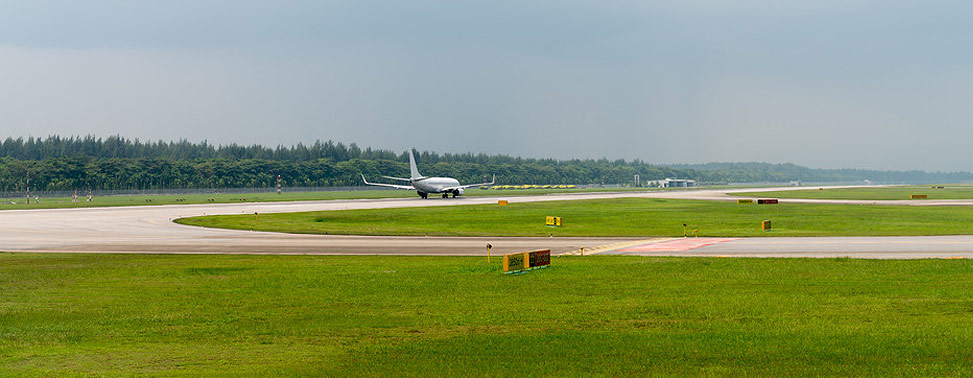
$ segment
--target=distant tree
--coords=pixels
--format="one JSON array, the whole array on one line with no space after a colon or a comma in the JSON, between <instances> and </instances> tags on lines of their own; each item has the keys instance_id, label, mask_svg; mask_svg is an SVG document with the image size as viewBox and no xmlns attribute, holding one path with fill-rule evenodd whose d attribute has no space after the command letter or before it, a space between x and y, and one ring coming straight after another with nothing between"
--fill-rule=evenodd
<instances>
[{"instance_id":1,"label":"distant tree","mask_svg":"<svg viewBox=\"0 0 973 378\"><path fill-rule=\"evenodd\" d=\"M185 140L146 142L114 135L103 139L88 135L83 137L7 138L0 143L0 192L23 191L27 171L31 172L31 187L41 190L108 189L218 188L224 187L272 188L279 173L290 186L344 186L361 185L360 173L375 177L383 175L409 176L408 154L329 141L303 145L266 147L258 145L213 145L205 141L194 143ZM495 173L500 184L628 184L636 173L653 187L666 177L688 178L702 183L757 182L857 182L878 177L892 183L960 182L973 180L973 174L967 172L877 171L850 169L812 169L791 164L745 163L714 163L686 165L653 165L638 160L634 161L536 159L497 155L419 151L416 158L423 174L455 177L463 182L478 182Z\"/></svg>"}]
</instances>

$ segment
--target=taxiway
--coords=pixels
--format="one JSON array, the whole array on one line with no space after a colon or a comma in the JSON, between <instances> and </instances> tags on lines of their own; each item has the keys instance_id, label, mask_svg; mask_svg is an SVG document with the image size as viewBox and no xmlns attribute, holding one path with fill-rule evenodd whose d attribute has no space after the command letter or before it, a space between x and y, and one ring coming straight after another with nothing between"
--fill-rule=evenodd
<instances>
[{"instance_id":1,"label":"taxiway","mask_svg":"<svg viewBox=\"0 0 973 378\"><path fill-rule=\"evenodd\" d=\"M221 204L26 210L0 211L0 251L21 252L138 253L235 254L326 254L463 255L485 255L487 242L493 245L492 253L499 254L535 249L551 249L556 254L577 254L582 246L592 253L685 256L797 257L925 258L973 257L973 236L877 237L749 238L735 239L700 245L684 242L690 248L672 248L673 240L620 238L468 237L393 237L283 234L279 233L210 229L180 225L172 222L176 218L202 215L267 213L482 204L496 203L499 198L513 203L526 202L636 197L734 201L739 198L727 194L738 191L756 191L751 189L688 190L653 192L592 193L558 194L535 196L498 196L424 200L412 198ZM791 200L786 202L819 203L973 206L973 200L917 201ZM805 189L788 187L759 189L770 191Z\"/></svg>"}]
</instances>

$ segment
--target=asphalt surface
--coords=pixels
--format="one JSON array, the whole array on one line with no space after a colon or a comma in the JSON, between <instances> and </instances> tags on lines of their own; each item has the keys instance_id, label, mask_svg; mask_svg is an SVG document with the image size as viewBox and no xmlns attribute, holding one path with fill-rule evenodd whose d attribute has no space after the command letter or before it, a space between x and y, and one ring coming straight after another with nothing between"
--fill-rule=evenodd
<instances>
[{"instance_id":1,"label":"asphalt surface","mask_svg":"<svg viewBox=\"0 0 973 378\"><path fill-rule=\"evenodd\" d=\"M621 193L585 193L530 196L467 197L423 200L418 198L347 200L269 203L182 205L0 211L0 251L21 252L138 253L233 254L323 254L456 255L485 255L487 242L493 245L492 253L496 255L534 249L551 249L554 254L577 254L583 246L591 253L687 256L808 257L917 258L973 257L973 236L887 237L749 238L732 240L681 251L622 252L625 248L635 245L672 242L671 239L592 238L428 237L397 237L305 235L200 228L172 223L175 218L200 215L269 213L286 212L482 204L494 203L501 198L513 203L524 202L632 197L736 201L725 193L755 189ZM928 201L789 200L785 202L822 203L973 206L973 200ZM808 188L762 188L771 191Z\"/></svg>"}]
</instances>

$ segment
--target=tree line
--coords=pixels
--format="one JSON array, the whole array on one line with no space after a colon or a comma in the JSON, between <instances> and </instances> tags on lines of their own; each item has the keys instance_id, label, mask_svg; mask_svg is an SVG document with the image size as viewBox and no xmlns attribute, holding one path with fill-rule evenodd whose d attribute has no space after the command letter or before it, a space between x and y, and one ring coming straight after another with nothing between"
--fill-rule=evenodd
<instances>
[{"instance_id":1,"label":"tree line","mask_svg":"<svg viewBox=\"0 0 973 378\"><path fill-rule=\"evenodd\" d=\"M172 142L146 142L114 136L102 139L91 136L66 138L52 136L45 138L8 138L0 144L0 192L15 192L24 190L28 173L33 190L70 190L90 188L96 190L226 188L273 188L276 184L276 176L281 175L286 186L361 186L360 173L377 180L382 175L409 177L408 154L329 141L305 145L267 147L263 146L213 145L206 142L195 143L184 140ZM489 176L496 173L499 184L630 184L637 173L643 184L673 177L693 179L703 183L784 182L800 180L806 182L852 182L864 180L893 183L955 182L973 180L973 174L965 172L933 173L918 171L874 171L847 169L813 169L792 164L742 163L715 163L691 165L655 165L635 160L564 160L523 158L504 155L466 154L442 154L423 150L416 155L421 171L427 175L454 177L465 183L489 181Z\"/></svg>"},{"instance_id":2,"label":"tree line","mask_svg":"<svg viewBox=\"0 0 973 378\"><path fill-rule=\"evenodd\" d=\"M957 183L973 181L973 173L963 171L947 172L929 172L917 170L901 171L889 171L854 169L820 169L810 168L790 163L776 164L751 162L739 163L718 162L720 163L690 164L682 164L670 165L674 168L691 170L696 172L710 182L744 183L767 182L788 182L792 181L813 182L849 182L869 180L876 184L913 184L936 183Z\"/></svg>"},{"instance_id":3,"label":"tree line","mask_svg":"<svg viewBox=\"0 0 973 378\"><path fill-rule=\"evenodd\" d=\"M409 177L408 162L380 159L375 160L357 159L336 162L326 159L296 162L254 159L228 159L222 158L186 160L115 158L53 158L38 160L22 160L0 157L0 192L23 191L28 173L32 190L70 190L90 188L94 190L213 188L273 188L276 184L276 176L280 174L286 186L349 186L362 185L360 174L365 174L370 180L381 181L380 175ZM534 162L519 164L484 164L461 162L420 163L420 170L427 175L454 177L464 183L475 183L489 181L493 173L497 175L498 183L535 184L631 183L636 172L660 177L678 175L678 170L662 167L647 167L640 171L638 167L594 161L582 161L577 164L550 165Z\"/></svg>"}]
</instances>

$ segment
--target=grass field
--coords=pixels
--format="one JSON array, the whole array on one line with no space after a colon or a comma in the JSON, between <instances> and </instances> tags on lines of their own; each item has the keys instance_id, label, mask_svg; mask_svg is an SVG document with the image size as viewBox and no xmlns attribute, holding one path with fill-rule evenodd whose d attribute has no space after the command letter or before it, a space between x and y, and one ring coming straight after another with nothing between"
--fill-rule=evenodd
<instances>
[{"instance_id":1,"label":"grass field","mask_svg":"<svg viewBox=\"0 0 973 378\"><path fill-rule=\"evenodd\" d=\"M795 199L799 198L806 199L836 199L859 200L908 200L912 194L927 195L929 200L962 199L973 199L973 186L967 185L944 185L943 190L929 186L868 187L837 189L827 189L821 190L815 189L769 192L734 193L730 195L750 197Z\"/></svg>"},{"instance_id":2,"label":"grass field","mask_svg":"<svg viewBox=\"0 0 973 378\"><path fill-rule=\"evenodd\" d=\"M388 257L0 254L0 376L85 376L312 375L337 376L648 376L968 376L973 364L973 260L734 259L613 257L555 258L550 268L515 276L502 276L497 260L490 266L482 258Z\"/></svg>"},{"instance_id":3,"label":"grass field","mask_svg":"<svg viewBox=\"0 0 973 378\"><path fill-rule=\"evenodd\" d=\"M71 198L42 198L40 203L25 204L25 198L11 198L0 200L0 210L93 207L187 204L262 202L299 201L349 199L404 198L418 197L414 191L398 190L363 190L357 191L295 192L285 192L280 195L273 193L227 194L160 195L126 195L95 197L93 202L87 202L85 197L79 193L79 203L73 203ZM564 193L642 191L660 190L656 188L620 188L537 189L497 190L467 189L464 195L469 196L516 196Z\"/></svg>"},{"instance_id":4,"label":"grass field","mask_svg":"<svg viewBox=\"0 0 973 378\"><path fill-rule=\"evenodd\" d=\"M803 204L784 203L779 205L740 205L728 202L658 199L621 198L617 199L513 203L509 206L481 205L293 213L280 214L242 215L213 216L179 219L180 224L237 229L300 233L335 234L467 236L683 236L683 222L688 224L689 232L698 228L700 236L844 236L944 235L973 233L973 209L966 207L925 207ZM562 216L565 226L558 228L547 227L544 223L546 216ZM761 220L772 220L773 232L760 231Z\"/></svg>"}]
</instances>

